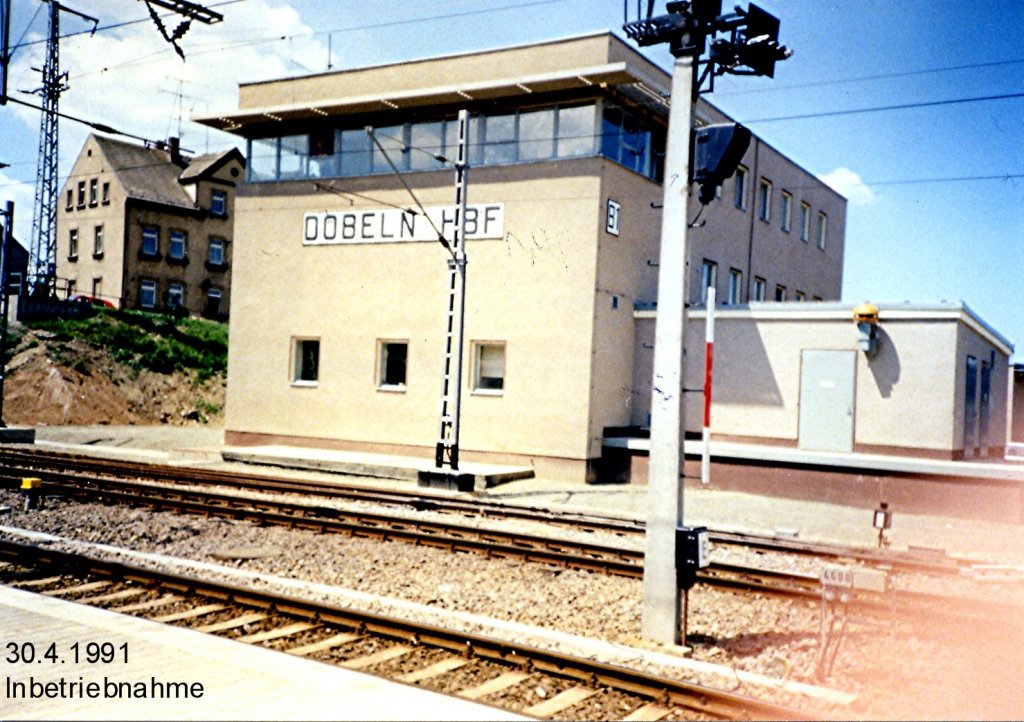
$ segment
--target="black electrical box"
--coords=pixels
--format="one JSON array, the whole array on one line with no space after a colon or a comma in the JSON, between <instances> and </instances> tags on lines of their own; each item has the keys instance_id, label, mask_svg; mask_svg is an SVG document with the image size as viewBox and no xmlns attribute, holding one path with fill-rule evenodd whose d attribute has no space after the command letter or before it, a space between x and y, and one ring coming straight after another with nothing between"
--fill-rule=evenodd
<instances>
[{"instance_id":1,"label":"black electrical box","mask_svg":"<svg viewBox=\"0 0 1024 722\"><path fill-rule=\"evenodd\" d=\"M698 570L706 568L709 564L709 535L706 527L677 527L675 554L676 567L680 588L688 589L695 584Z\"/></svg>"}]
</instances>

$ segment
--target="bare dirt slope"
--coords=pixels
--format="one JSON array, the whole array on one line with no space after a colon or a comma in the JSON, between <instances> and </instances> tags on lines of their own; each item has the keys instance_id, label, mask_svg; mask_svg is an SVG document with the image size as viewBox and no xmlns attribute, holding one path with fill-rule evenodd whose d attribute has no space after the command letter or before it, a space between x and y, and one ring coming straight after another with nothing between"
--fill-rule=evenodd
<instances>
[{"instance_id":1,"label":"bare dirt slope","mask_svg":"<svg viewBox=\"0 0 1024 722\"><path fill-rule=\"evenodd\" d=\"M18 342L7 368L4 390L3 419L8 425L23 425L170 424L221 424L224 404L225 378L221 375L199 383L194 372L157 373L144 369L136 370L115 362L108 350L75 340L55 342L53 335L44 331L27 330Z\"/></svg>"}]
</instances>

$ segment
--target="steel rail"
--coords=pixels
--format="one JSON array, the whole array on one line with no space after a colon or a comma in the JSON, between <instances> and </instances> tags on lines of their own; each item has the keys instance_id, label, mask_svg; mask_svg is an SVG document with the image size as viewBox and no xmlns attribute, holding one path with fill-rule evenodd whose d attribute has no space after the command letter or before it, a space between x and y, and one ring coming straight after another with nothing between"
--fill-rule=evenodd
<instances>
[{"instance_id":1,"label":"steel rail","mask_svg":"<svg viewBox=\"0 0 1024 722\"><path fill-rule=\"evenodd\" d=\"M715 688L685 682L514 642L315 601L150 569L143 567L0 539L0 559L22 566L36 565L66 569L75 574L154 585L173 591L224 600L234 604L272 610L288 615L341 626L418 645L429 645L467 656L475 656L514 666L526 667L595 686L605 686L664 704L682 707L720 719L821 719L821 713L810 715L797 709Z\"/></svg>"},{"instance_id":2,"label":"steel rail","mask_svg":"<svg viewBox=\"0 0 1024 722\"><path fill-rule=\"evenodd\" d=\"M62 471L73 469L98 473L130 475L185 484L227 485L267 493L294 493L409 507L416 510L466 514L483 517L518 519L565 526L578 530L609 533L624 536L643 534L645 527L643 520L627 520L590 514L548 510L481 499L464 500L415 490L397 491L274 476L248 475L227 471L102 459L81 455L70 455L62 452L14 450L0 447L0 464L36 464L60 466ZM945 575L956 574L973 563L926 551L872 550L822 542L809 542L737 532L710 530L710 540L717 544L726 544L775 552L855 561L896 570L906 570ZM12 475L36 473L35 469L14 467Z\"/></svg>"}]
</instances>

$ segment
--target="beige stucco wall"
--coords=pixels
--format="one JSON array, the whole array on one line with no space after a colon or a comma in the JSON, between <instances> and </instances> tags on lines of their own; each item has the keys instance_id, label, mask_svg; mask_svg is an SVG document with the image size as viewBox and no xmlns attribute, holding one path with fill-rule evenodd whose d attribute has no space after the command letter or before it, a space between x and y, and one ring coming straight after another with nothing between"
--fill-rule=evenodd
<instances>
[{"instance_id":1,"label":"beige stucco wall","mask_svg":"<svg viewBox=\"0 0 1024 722\"><path fill-rule=\"evenodd\" d=\"M344 198L312 191L312 184L255 184L244 187L238 199L234 279L237 288L233 306L226 430L344 440L361 443L414 445L432 449L436 443L447 288L447 254L437 243L302 246L302 220L304 212L375 208L387 203L409 205L408 195L390 178L345 179L344 188L374 197L350 206ZM461 445L463 451L479 450L582 459L588 457L587 427L592 379L590 344L594 327L595 241L603 214L599 158L470 171L469 203L505 203L505 236L497 240L469 240ZM472 341L506 341L506 387L500 397L469 393ZM408 340L407 387L403 393L376 388L377 341ZM314 389L291 384L291 350L295 337L320 338L320 379ZM428 207L452 203L452 173L435 172L410 175L420 201Z\"/></svg>"},{"instance_id":2,"label":"beige stucco wall","mask_svg":"<svg viewBox=\"0 0 1024 722\"><path fill-rule=\"evenodd\" d=\"M58 294L63 298L67 280L74 281L76 294L93 295L93 279L101 279L101 297L119 307L123 300L124 257L123 253L125 228L124 216L125 196L123 189L112 172L109 160L105 158L94 139L89 137L59 194L56 226ZM103 225L104 251L100 258L93 255L95 229L97 225ZM78 228L78 254L75 260L69 259L69 233L72 228ZM77 206L77 187L80 180L86 183L86 203L84 209ZM98 203L89 205L89 183L92 178L97 180ZM102 203L102 187L105 182L110 183L109 203ZM73 193L72 207L69 211L66 201L68 189Z\"/></svg>"},{"instance_id":3,"label":"beige stucco wall","mask_svg":"<svg viewBox=\"0 0 1024 722\"><path fill-rule=\"evenodd\" d=\"M857 349L857 330L848 310L823 310L837 305L793 304L772 311L768 304L754 304L754 309L718 310L715 323L714 380L711 428L714 436L758 439L795 446L799 437L801 351L808 349L857 351L854 440L856 448L884 450L894 448L953 455L963 448L963 369L966 352L986 359L995 351L988 446L1005 446L1007 357L1000 344L976 329L965 314L951 310L921 311L909 314L882 312L877 353L872 358ZM655 319L652 313L640 313L637 326L637 364L635 381L638 403L632 418L634 424L647 425L650 406L650 375ZM703 387L705 311L691 312L686 328L687 364L685 385L690 388ZM702 394L687 395L686 425L689 432L699 432L702 419Z\"/></svg>"}]
</instances>

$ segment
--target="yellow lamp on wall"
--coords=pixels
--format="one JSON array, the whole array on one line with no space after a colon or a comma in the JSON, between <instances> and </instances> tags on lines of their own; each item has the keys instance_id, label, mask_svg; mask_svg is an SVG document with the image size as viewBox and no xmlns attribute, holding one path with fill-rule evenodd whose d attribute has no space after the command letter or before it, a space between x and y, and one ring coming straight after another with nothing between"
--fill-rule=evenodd
<instances>
[{"instance_id":1,"label":"yellow lamp on wall","mask_svg":"<svg viewBox=\"0 0 1024 722\"><path fill-rule=\"evenodd\" d=\"M879 320L879 309L873 304L864 301L853 308L853 319L858 328L858 346L868 357L872 357L877 353L878 345L877 331Z\"/></svg>"}]
</instances>

